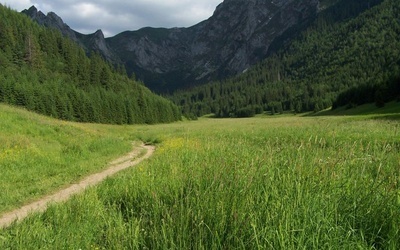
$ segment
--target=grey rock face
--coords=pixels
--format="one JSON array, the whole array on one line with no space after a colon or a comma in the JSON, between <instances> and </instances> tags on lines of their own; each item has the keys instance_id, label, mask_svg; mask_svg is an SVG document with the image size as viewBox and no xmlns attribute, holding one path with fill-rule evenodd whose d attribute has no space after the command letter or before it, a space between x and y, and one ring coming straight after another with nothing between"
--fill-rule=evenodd
<instances>
[{"instance_id":1,"label":"grey rock face","mask_svg":"<svg viewBox=\"0 0 400 250\"><path fill-rule=\"evenodd\" d=\"M45 16L40 12L29 9L26 13L38 22L50 26L46 20L51 20L52 25L82 45L88 50L94 49L101 52L108 59L114 62L120 62L124 63L129 73L133 72L144 81L147 86L156 91L162 91L188 87L195 84L231 76L242 72L252 65L265 58L272 42L290 28L317 13L319 0L225 0L216 9L214 13L210 18L191 27L167 29L161 28L145 28L135 31L121 33L111 38L105 38L99 31L94 34L85 36L76 32L71 33L71 29L58 18L51 13Z\"/></svg>"},{"instance_id":2,"label":"grey rock face","mask_svg":"<svg viewBox=\"0 0 400 250\"><path fill-rule=\"evenodd\" d=\"M68 25L64 23L62 19L54 13L52 12L48 13L47 16L43 13L42 12L37 10L36 7L33 6L27 10L21 12L25 14L31 18L39 24L50 28L54 28L60 31L65 36L77 42L79 42L79 41L76 36L76 32L71 29Z\"/></svg>"},{"instance_id":3,"label":"grey rock face","mask_svg":"<svg viewBox=\"0 0 400 250\"><path fill-rule=\"evenodd\" d=\"M46 15L40 11L37 10L36 7L33 6L27 10L21 11L39 24L50 28L54 28L60 31L64 36L69 38L76 42L88 53L92 51L97 51L101 53L106 59L114 63L118 63L120 62L117 56L112 51L107 44L103 33L100 29L93 34L85 35L75 31L68 26L58 15L53 12L50 12Z\"/></svg>"},{"instance_id":4,"label":"grey rock face","mask_svg":"<svg viewBox=\"0 0 400 250\"><path fill-rule=\"evenodd\" d=\"M158 85L163 81L167 81L167 85L177 85L173 87L184 87L193 83L204 82L240 73L266 57L270 44L278 37L289 28L316 14L318 9L318 0L226 0L216 8L213 15L209 19L189 28L159 29L146 28L136 31L123 33L107 40L111 46L127 65L135 69L138 76L143 76L146 83L154 89L166 88ZM159 75L154 82L146 82L146 75ZM170 76L169 72L180 76L179 80Z\"/></svg>"}]
</instances>

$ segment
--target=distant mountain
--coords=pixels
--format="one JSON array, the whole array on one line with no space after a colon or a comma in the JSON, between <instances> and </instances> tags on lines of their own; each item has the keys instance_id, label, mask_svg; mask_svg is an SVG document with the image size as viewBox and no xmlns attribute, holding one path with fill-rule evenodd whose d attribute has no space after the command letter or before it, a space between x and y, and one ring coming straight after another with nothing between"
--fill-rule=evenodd
<instances>
[{"instance_id":1,"label":"distant mountain","mask_svg":"<svg viewBox=\"0 0 400 250\"><path fill-rule=\"evenodd\" d=\"M240 73L266 57L270 44L287 29L312 16L317 12L318 1L314 0L297 1L293 0L226 0L217 7L213 15L209 19L189 28L162 29L146 28L132 32L125 32L107 40L111 47L115 49L129 70L133 70L152 88L157 90L172 89L187 87L194 83L205 82L216 79L220 79Z\"/></svg>"},{"instance_id":2,"label":"distant mountain","mask_svg":"<svg viewBox=\"0 0 400 250\"><path fill-rule=\"evenodd\" d=\"M26 16L0 5L0 68L0 102L21 106L33 111L60 119L85 122L120 124L159 123L176 121L181 118L179 108L170 101L153 93L140 83L129 78L121 68L117 69L104 60L98 53L92 53L89 59L83 49L70 39L66 38L59 32L39 25ZM92 44L104 49L104 37L100 31L86 37L75 33L54 14L50 13L46 16L32 8L28 12L44 25L62 29L64 34L70 37L82 45Z\"/></svg>"},{"instance_id":3,"label":"distant mountain","mask_svg":"<svg viewBox=\"0 0 400 250\"><path fill-rule=\"evenodd\" d=\"M327 108L345 106L349 108L366 103L375 102L378 107L382 107L388 102L400 99L400 0L341 0L339 1L324 1L320 3L318 15L313 21L299 27L289 29L285 34L275 40L272 46L280 47L278 51L270 55L260 63L256 64L244 73L234 77L197 86L188 90L175 92L170 98L182 108L184 114L188 117L194 117L212 113L219 117L246 117L265 112L272 113L318 111ZM278 41L285 41L283 46L277 46Z\"/></svg>"},{"instance_id":4,"label":"distant mountain","mask_svg":"<svg viewBox=\"0 0 400 250\"><path fill-rule=\"evenodd\" d=\"M39 24L45 26L49 28L54 28L60 31L66 37L70 38L81 46L88 53L93 51L98 52L106 59L111 62L116 63L121 63L118 57L107 44L103 33L101 30L97 30L95 33L86 35L80 33L70 28L58 15L53 12L50 12L46 15L40 11L38 11L36 7L33 6L27 10L21 12L25 14L31 18Z\"/></svg>"},{"instance_id":5,"label":"distant mountain","mask_svg":"<svg viewBox=\"0 0 400 250\"><path fill-rule=\"evenodd\" d=\"M77 42L88 51L100 51L103 56L113 62L122 62L126 67L128 73L133 73L149 87L157 92L166 92L181 88L187 88L196 84L224 78L241 73L267 56L271 44L287 30L315 16L321 6L321 2L325 5L333 1L329 0L320 1L316 0L226 0L216 8L213 15L207 20L188 28L174 28L170 29L158 28L145 28L135 31L127 31L110 38L105 39L100 31L90 35L83 35L70 29L56 14L50 13L46 16L33 7L23 12L41 24L59 29L65 35Z\"/></svg>"}]
</instances>

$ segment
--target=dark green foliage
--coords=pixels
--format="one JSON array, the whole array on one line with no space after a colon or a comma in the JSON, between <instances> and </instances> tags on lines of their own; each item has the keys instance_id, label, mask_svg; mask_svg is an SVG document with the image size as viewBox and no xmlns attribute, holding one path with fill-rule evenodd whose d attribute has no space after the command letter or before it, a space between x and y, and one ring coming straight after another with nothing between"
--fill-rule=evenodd
<instances>
[{"instance_id":1,"label":"dark green foliage","mask_svg":"<svg viewBox=\"0 0 400 250\"><path fill-rule=\"evenodd\" d=\"M25 16L0 5L0 101L11 104L25 107L30 110L57 118L82 122L91 122L120 124L172 122L180 119L179 109L171 102L151 92L133 79L129 79L124 70L119 66L118 70L103 60L99 54L92 53L90 60L81 48L72 41L64 38L59 32L40 27Z\"/></svg>"},{"instance_id":2,"label":"dark green foliage","mask_svg":"<svg viewBox=\"0 0 400 250\"><path fill-rule=\"evenodd\" d=\"M231 79L211 83L188 90L175 93L171 98L178 105L182 106L182 110L185 115L198 116L213 112L218 117L239 117L244 110L253 107L255 112L260 107L272 114L276 114L288 111L295 113L309 111L317 112L329 107L346 106L353 106L374 101L379 107L391 100L399 99L400 59L400 0L374 0L368 1L348 0L341 1L319 13L315 20L306 27L298 27L302 29L290 43L284 43L276 54L269 56L266 60L250 69L245 73ZM326 1L329 7L330 2Z\"/></svg>"},{"instance_id":3,"label":"dark green foliage","mask_svg":"<svg viewBox=\"0 0 400 250\"><path fill-rule=\"evenodd\" d=\"M400 73L393 72L393 74L398 76L397 78L395 77L380 83L372 84L369 85L365 84L358 86L353 87L339 94L334 103L333 106L334 109L341 106L346 106L351 107L368 103L375 103L377 107L384 107L385 103L389 102L393 100L400 100Z\"/></svg>"}]
</instances>

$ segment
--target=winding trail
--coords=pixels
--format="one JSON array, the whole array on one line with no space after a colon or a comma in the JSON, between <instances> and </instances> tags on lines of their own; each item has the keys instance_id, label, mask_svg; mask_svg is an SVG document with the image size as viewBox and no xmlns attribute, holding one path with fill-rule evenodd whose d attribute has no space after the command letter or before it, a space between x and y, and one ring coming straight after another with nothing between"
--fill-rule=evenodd
<instances>
[{"instance_id":1,"label":"winding trail","mask_svg":"<svg viewBox=\"0 0 400 250\"><path fill-rule=\"evenodd\" d=\"M65 201L69 199L73 195L81 192L88 187L98 184L106 178L115 174L118 172L138 164L152 155L155 150L155 147L150 145L143 145L134 148L130 153L111 162L109 168L101 172L93 174L80 181L76 184L72 185L53 194L44 197L36 201L2 215L0 218L0 228L5 228L11 225L15 221L20 221L27 217L31 212L40 212L45 211L49 204ZM145 154L137 158L141 153L143 149L147 150Z\"/></svg>"}]
</instances>

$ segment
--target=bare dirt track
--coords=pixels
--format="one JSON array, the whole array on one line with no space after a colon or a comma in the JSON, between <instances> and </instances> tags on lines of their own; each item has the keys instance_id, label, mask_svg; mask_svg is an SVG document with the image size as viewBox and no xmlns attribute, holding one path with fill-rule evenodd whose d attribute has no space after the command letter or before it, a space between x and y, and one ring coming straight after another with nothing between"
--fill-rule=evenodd
<instances>
[{"instance_id":1,"label":"bare dirt track","mask_svg":"<svg viewBox=\"0 0 400 250\"><path fill-rule=\"evenodd\" d=\"M21 221L31 213L44 211L50 203L62 202L68 200L71 196L80 192L87 188L87 187L95 185L102 181L106 178L115 174L120 171L138 164L152 155L155 150L155 146L146 145L142 145L139 147L135 147L130 153L111 162L109 168L101 172L88 176L79 182L57 192L53 194L44 197L36 201L2 215L0 218L0 228L4 228L10 226L15 221ZM140 156L143 149L147 151L145 154Z\"/></svg>"}]
</instances>

